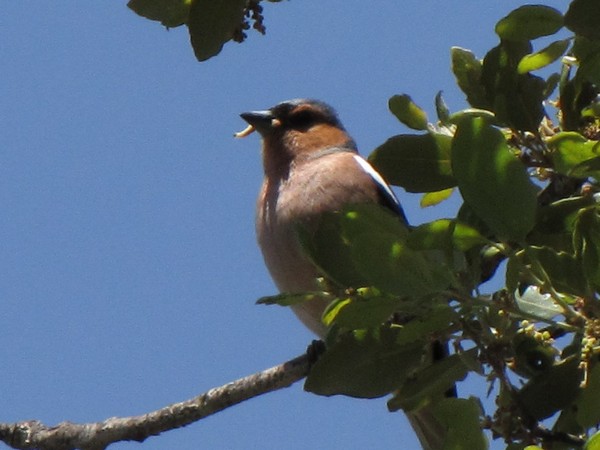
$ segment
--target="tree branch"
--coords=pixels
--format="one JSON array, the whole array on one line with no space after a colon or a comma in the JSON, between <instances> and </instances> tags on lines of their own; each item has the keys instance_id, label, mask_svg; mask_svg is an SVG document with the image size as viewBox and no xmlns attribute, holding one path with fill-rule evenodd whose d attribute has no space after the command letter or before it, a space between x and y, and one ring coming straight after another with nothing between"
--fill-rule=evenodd
<instances>
[{"instance_id":1,"label":"tree branch","mask_svg":"<svg viewBox=\"0 0 600 450\"><path fill-rule=\"evenodd\" d=\"M0 440L15 449L68 450L74 449L91 450L102 450L112 443L120 441L143 441L150 436L154 436L166 431L185 426L246 400L273 391L288 387L306 376L319 350L314 344L307 353L282 364L210 390L192 399L170 405L144 415L119 418L110 418L98 423L77 424L65 421L51 428L36 420L9 424L0 423Z\"/></svg>"}]
</instances>

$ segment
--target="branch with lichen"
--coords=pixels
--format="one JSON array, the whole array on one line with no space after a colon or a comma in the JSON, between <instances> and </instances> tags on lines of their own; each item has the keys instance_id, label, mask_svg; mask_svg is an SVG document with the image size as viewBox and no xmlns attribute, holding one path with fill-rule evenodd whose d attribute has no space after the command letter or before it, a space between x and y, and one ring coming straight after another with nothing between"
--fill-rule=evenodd
<instances>
[{"instance_id":1,"label":"branch with lichen","mask_svg":"<svg viewBox=\"0 0 600 450\"><path fill-rule=\"evenodd\" d=\"M14 423L0 423L0 440L9 446L16 449L67 450L73 449L92 450L103 450L111 444L121 441L136 441L141 442L151 436L155 436L170 430L186 426L244 401L266 393L288 387L307 376L316 355L314 344L305 354L279 365L210 390L192 399L166 406L158 410L143 415L119 418L109 418L100 422L82 424L63 422L55 426L48 426L36 420Z\"/></svg>"}]
</instances>

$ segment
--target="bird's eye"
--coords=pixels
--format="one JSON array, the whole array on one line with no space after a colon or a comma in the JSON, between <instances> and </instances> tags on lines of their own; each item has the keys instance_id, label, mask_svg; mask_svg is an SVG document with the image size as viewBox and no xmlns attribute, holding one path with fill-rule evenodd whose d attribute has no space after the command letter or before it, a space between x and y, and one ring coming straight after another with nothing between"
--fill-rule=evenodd
<instances>
[{"instance_id":1,"label":"bird's eye","mask_svg":"<svg viewBox=\"0 0 600 450\"><path fill-rule=\"evenodd\" d=\"M303 110L293 114L289 116L289 124L294 128L307 128L311 126L316 120L315 114L311 111L307 110Z\"/></svg>"}]
</instances>

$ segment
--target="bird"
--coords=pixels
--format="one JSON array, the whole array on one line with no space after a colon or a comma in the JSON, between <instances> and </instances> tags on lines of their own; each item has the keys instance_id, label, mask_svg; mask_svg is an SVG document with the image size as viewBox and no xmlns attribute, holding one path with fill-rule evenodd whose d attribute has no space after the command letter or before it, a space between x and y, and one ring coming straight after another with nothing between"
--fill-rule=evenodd
<instances>
[{"instance_id":1,"label":"bird","mask_svg":"<svg viewBox=\"0 0 600 450\"><path fill-rule=\"evenodd\" d=\"M245 137L256 131L262 138L262 157L264 177L256 205L256 235L265 263L276 286L283 293L303 293L319 291L318 278L324 276L302 249L297 232L299 226L309 230L315 230L323 214L339 211L348 205L367 203L380 204L391 211L408 227L407 218L397 197L379 173L358 152L357 145L342 124L335 110L327 104L318 100L301 98L284 101L266 110L257 110L241 113L241 118L248 123L248 127L234 136ZM421 410L408 415L424 449L442 448L439 440L443 432L430 411ZM321 338L326 337L327 329L320 318L330 299L318 298L291 306L294 312L303 324Z\"/></svg>"},{"instance_id":2,"label":"bird","mask_svg":"<svg viewBox=\"0 0 600 450\"><path fill-rule=\"evenodd\" d=\"M282 102L267 110L245 112L240 115L250 125L243 132L237 133L237 137L244 137L256 130L263 139L262 156L265 177L257 200L256 217L256 235L267 267L278 289L284 293L299 293L319 290L316 279L323 275L305 255L298 241L297 230L300 225L309 229L314 228L323 213L337 211L350 204L371 203L380 203L395 213L404 224L408 222L396 196L378 172L363 158L358 154L356 143L346 131L333 108L322 101L308 99L295 99ZM324 298L315 300L298 305L293 305L292 309L304 325L320 337L324 337L327 331L320 319L327 302Z\"/></svg>"}]
</instances>

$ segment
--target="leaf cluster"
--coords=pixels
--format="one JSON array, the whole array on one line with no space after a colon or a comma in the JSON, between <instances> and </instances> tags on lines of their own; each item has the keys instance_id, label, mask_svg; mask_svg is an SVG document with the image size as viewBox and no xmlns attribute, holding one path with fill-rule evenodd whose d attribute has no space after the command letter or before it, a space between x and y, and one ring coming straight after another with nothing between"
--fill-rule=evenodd
<instances>
[{"instance_id":1,"label":"leaf cluster","mask_svg":"<svg viewBox=\"0 0 600 450\"><path fill-rule=\"evenodd\" d=\"M151 20L158 21L167 28L172 28L184 25L188 28L192 47L198 61L205 61L220 53L225 43L231 40L242 43L247 37L246 31L252 28L262 34L266 33L260 0L229 0L223 1L201 0L129 0L127 6L139 15ZM277 2L281 0L265 0L271 2Z\"/></svg>"},{"instance_id":2,"label":"leaf cluster","mask_svg":"<svg viewBox=\"0 0 600 450\"><path fill-rule=\"evenodd\" d=\"M456 191L463 201L457 216L409 227L378 205L350 205L342 211L324 216L316 232L299 231L305 250L325 276L332 301L322 317L329 330L327 350L313 368L305 389L323 395L341 394L365 398L389 396L388 409L414 411L432 405L440 421L460 433L449 433L447 448L488 448L483 429L506 441L510 449L537 448L600 448L593 428L600 420L599 314L600 270L600 167L598 86L600 82L600 7L595 0L573 0L565 14L548 6L530 5L520 7L498 21L495 30L500 42L480 59L464 48L452 48L452 70L470 108L451 113L439 93L435 100L437 116L434 121L407 95L396 95L389 100L389 111L414 132L392 136L372 153L369 160L390 183L422 196L422 206L438 205ZM476 399L450 399L444 394L469 374L483 376L497 396L495 411L485 411ZM483 285L496 272L505 287L486 293ZM452 353L439 361L431 349L450 341ZM272 302L290 303L285 295Z\"/></svg>"},{"instance_id":3,"label":"leaf cluster","mask_svg":"<svg viewBox=\"0 0 600 450\"><path fill-rule=\"evenodd\" d=\"M322 318L329 329L326 352L315 365L304 387L318 395L347 395L364 398L389 396L388 409L414 411L430 406L448 431L445 448L487 449L484 428L506 441L509 449L600 449L600 435L593 432L600 419L600 343L600 187L600 100L600 6L596 0L572 0L564 13L543 5L522 5L496 23L497 45L480 58L467 49L455 47L451 50L452 73L470 108L451 112L439 93L435 98L436 119L432 120L406 93L389 99L389 109L411 132L390 137L371 154L370 161L390 183L421 195L422 207L436 206L457 192L463 203L457 215L411 228L377 205L349 205L345 210L324 216L316 231L298 230L306 253L322 271L324 292L302 293L265 298L260 301L288 306L320 297L332 299ZM128 6L138 14L169 27L187 26L196 57L202 62L219 53L226 41L243 41L250 26L265 34L260 0L130 0ZM446 394L468 375L483 376L496 396L496 411L486 411L476 398L448 398ZM485 292L484 282L495 274L505 285L495 292ZM451 354L443 347L450 342Z\"/></svg>"}]
</instances>

